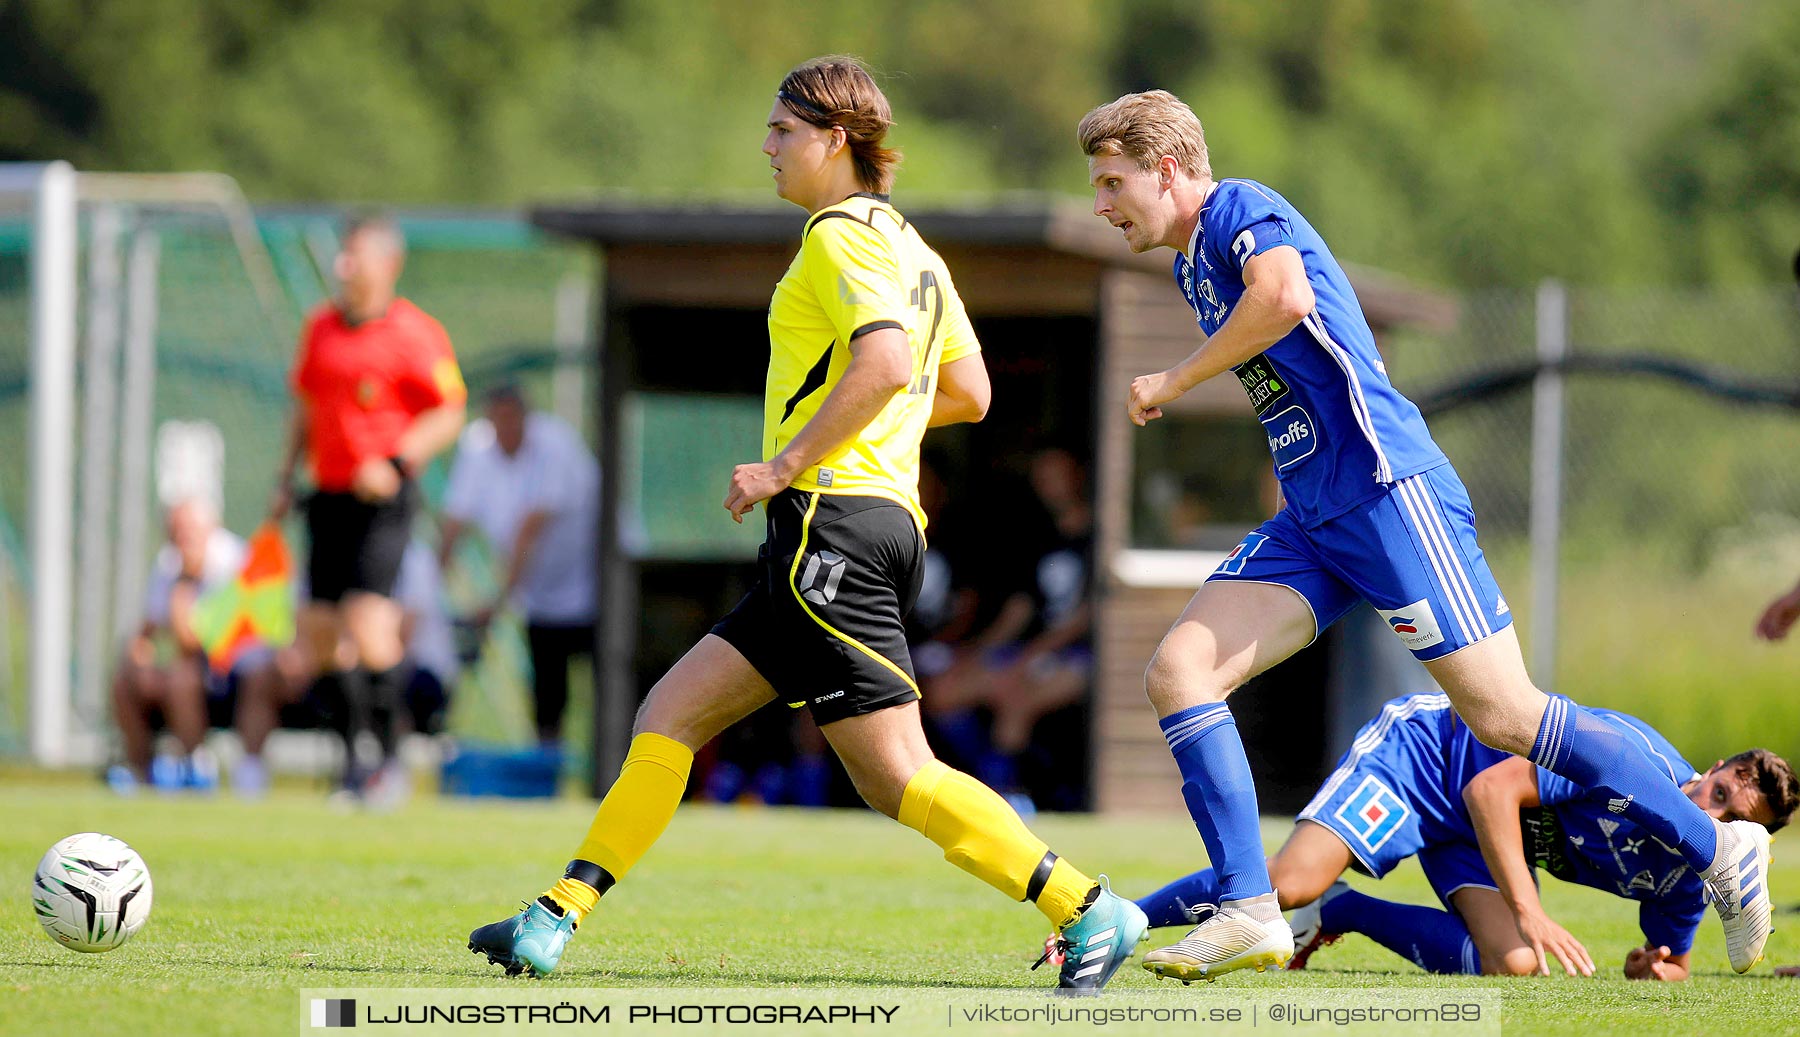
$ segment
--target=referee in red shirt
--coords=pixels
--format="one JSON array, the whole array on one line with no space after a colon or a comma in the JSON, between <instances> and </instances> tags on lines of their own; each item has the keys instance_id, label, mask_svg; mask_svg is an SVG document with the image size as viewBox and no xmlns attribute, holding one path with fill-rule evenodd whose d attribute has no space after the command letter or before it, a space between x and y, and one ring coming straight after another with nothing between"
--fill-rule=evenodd
<instances>
[{"instance_id":1,"label":"referee in red shirt","mask_svg":"<svg viewBox=\"0 0 1800 1037\"><path fill-rule=\"evenodd\" d=\"M384 765L394 757L393 721L404 692L402 609L391 597L419 501L415 475L456 440L465 420L466 390L447 335L438 322L395 292L406 254L402 234L390 217L366 214L347 221L334 269L342 291L310 316L303 331L292 376L296 403L270 513L279 519L293 502L295 467L303 451L310 460L315 490L304 504L310 547L308 570L311 601L300 616L300 634L323 673L315 695L346 739L348 762L344 783L351 792L362 792L372 776L354 757L355 732L369 726L381 743Z\"/></svg>"}]
</instances>

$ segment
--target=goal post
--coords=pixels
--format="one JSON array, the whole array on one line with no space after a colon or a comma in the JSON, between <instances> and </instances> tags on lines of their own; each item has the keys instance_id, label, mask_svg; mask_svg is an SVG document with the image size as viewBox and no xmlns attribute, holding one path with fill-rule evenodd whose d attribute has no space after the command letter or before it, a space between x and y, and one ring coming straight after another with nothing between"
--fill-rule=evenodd
<instances>
[{"instance_id":1,"label":"goal post","mask_svg":"<svg viewBox=\"0 0 1800 1037\"><path fill-rule=\"evenodd\" d=\"M69 163L58 161L36 166L12 167L0 173L12 188L34 194L31 219L30 390L30 548L33 590L30 613L30 743L33 756L44 765L59 766L68 762L70 726L73 517L74 493L73 468L78 223L76 173Z\"/></svg>"}]
</instances>

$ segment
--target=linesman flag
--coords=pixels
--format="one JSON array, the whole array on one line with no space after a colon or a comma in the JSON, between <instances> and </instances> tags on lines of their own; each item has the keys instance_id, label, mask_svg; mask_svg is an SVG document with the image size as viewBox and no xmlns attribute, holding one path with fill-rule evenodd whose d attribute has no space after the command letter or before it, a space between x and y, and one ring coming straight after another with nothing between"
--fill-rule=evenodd
<instances>
[{"instance_id":1,"label":"linesman flag","mask_svg":"<svg viewBox=\"0 0 1800 1037\"><path fill-rule=\"evenodd\" d=\"M248 541L246 562L235 580L198 598L192 613L192 627L215 673L227 675L246 650L259 645L277 648L291 643L295 634L292 560L279 526L271 522L260 527Z\"/></svg>"}]
</instances>

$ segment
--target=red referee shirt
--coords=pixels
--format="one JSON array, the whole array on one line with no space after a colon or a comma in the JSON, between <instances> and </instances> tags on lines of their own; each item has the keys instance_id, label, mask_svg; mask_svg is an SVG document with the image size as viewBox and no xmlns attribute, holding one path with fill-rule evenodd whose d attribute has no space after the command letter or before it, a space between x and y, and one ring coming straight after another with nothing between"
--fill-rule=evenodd
<instances>
[{"instance_id":1,"label":"red referee shirt","mask_svg":"<svg viewBox=\"0 0 1800 1037\"><path fill-rule=\"evenodd\" d=\"M309 317L301 339L292 379L294 391L308 403L310 415L307 446L317 487L327 491L348 491L358 464L367 459L394 456L404 431L420 412L466 399L466 388L443 326L406 299L396 298L382 316L352 327L333 303L324 304Z\"/></svg>"}]
</instances>

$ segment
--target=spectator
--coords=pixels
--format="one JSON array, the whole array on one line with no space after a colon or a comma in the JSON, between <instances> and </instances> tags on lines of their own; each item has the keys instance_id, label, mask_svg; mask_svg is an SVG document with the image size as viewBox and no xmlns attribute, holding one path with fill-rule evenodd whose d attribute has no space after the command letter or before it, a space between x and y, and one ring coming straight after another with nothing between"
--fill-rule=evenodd
<instances>
[{"instance_id":1,"label":"spectator","mask_svg":"<svg viewBox=\"0 0 1800 1037\"><path fill-rule=\"evenodd\" d=\"M1034 454L1030 469L1031 485L1052 523L1050 536L1040 549L1023 586L1008 597L995 617L933 686L933 697L942 704L935 729L966 754L973 751L972 710L982 708L992 716L987 743L977 767L978 776L1023 808L1030 807L1019 765L1032 747L1039 722L1052 713L1080 703L1088 693L1093 665L1091 646L1092 613L1090 600L1093 512L1087 496L1084 466L1068 451L1053 447ZM1079 789L1045 789L1061 801L1081 798Z\"/></svg>"},{"instance_id":2,"label":"spectator","mask_svg":"<svg viewBox=\"0 0 1800 1037\"><path fill-rule=\"evenodd\" d=\"M358 730L373 729L387 759L394 755L394 720L404 692L402 609L391 597L419 498L415 477L433 457L454 442L463 425L466 393L448 338L440 324L395 292L406 252L398 225L383 216L361 216L348 222L335 266L342 294L313 312L303 333L293 374L296 405L270 511L279 519L292 503L295 467L302 452L309 456L316 489L305 505L310 548L307 573L312 600L300 615L300 635L309 643L310 657L324 667L327 699L342 699L348 706L340 722L352 747ZM355 794L372 774L350 753L343 784ZM339 659L337 647L346 637L355 651L352 659Z\"/></svg>"},{"instance_id":3,"label":"spectator","mask_svg":"<svg viewBox=\"0 0 1800 1037\"><path fill-rule=\"evenodd\" d=\"M211 712L229 719L229 679L213 675L190 623L192 607L200 595L235 579L246 555L244 541L221 527L211 503L190 497L171 506L166 513L167 541L155 556L138 632L128 641L112 687L115 720L122 735L125 763L109 769L108 782L120 792L131 792L147 781L165 789L188 787L210 788L216 785L216 767L202 748ZM153 740L158 723L166 724L181 746L180 757L153 761Z\"/></svg>"},{"instance_id":4,"label":"spectator","mask_svg":"<svg viewBox=\"0 0 1800 1037\"><path fill-rule=\"evenodd\" d=\"M492 602L474 613L473 623L484 630L509 603L516 603L526 623L538 739L546 746L559 745L568 697L568 670L575 657L593 657L599 470L594 456L571 425L553 415L529 409L519 387L507 383L487 393L485 421L474 422L461 437L445 501L439 560L447 572L466 527L476 526L503 561L499 588Z\"/></svg>"}]
</instances>

